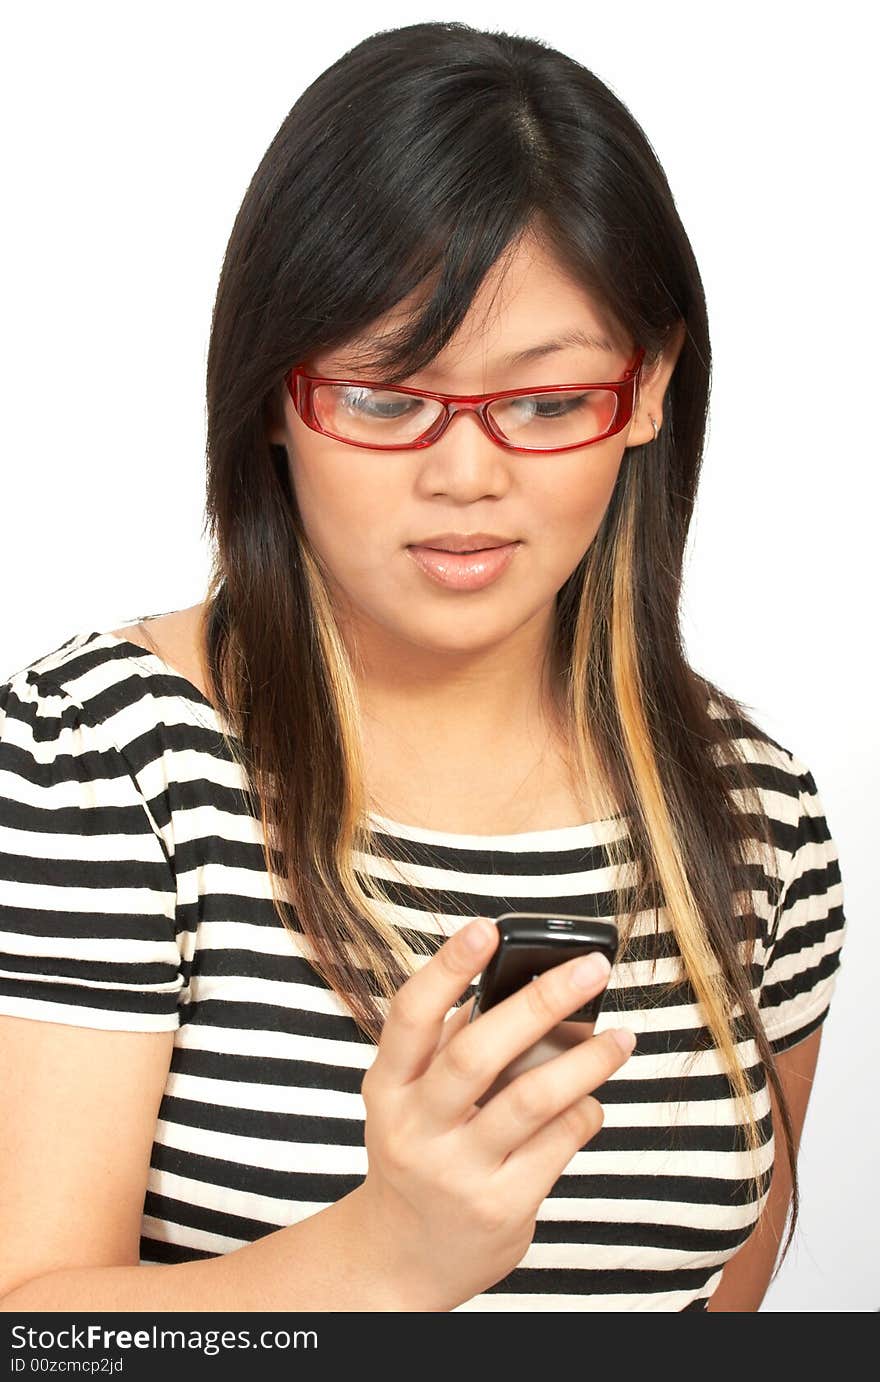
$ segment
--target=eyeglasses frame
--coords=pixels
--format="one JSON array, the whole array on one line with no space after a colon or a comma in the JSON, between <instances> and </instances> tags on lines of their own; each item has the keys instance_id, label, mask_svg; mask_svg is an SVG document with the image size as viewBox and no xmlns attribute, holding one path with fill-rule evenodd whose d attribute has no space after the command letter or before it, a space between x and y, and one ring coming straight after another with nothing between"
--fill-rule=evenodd
<instances>
[{"instance_id":1,"label":"eyeglasses frame","mask_svg":"<svg viewBox=\"0 0 880 1382\"><path fill-rule=\"evenodd\" d=\"M431 445L443 435L457 412L473 412L488 437L506 450L522 454L557 454L593 445L619 433L630 421L634 410L636 385L646 353L643 346L636 353L622 378L617 380L561 385L548 385L473 395L453 395L394 384L384 381L330 377L311 374L302 362L292 367L285 376L285 382L297 412L304 423L316 432L349 445L371 450L396 451L420 449ZM613 391L618 398L613 422L606 431L587 442L552 448L517 447L495 431L487 410L498 399L599 388ZM314 386L323 383L388 390L441 402L443 411L420 438L411 443L384 445L355 441L328 431L318 421L313 405Z\"/></svg>"}]
</instances>

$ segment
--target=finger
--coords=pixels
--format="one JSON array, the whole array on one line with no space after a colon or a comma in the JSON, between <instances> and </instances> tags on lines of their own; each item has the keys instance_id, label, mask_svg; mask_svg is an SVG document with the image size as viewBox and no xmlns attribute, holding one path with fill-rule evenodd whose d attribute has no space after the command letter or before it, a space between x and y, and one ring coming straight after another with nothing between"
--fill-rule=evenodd
<instances>
[{"instance_id":1,"label":"finger","mask_svg":"<svg viewBox=\"0 0 880 1382\"><path fill-rule=\"evenodd\" d=\"M498 942L499 934L497 926L487 918L475 918L444 942L432 957L397 990L389 1006L372 1070L372 1079L400 1084L419 1076L434 1054L443 1032L445 1015L489 960Z\"/></svg>"},{"instance_id":2,"label":"finger","mask_svg":"<svg viewBox=\"0 0 880 1382\"><path fill-rule=\"evenodd\" d=\"M566 1110L584 1099L602 1084L629 1059L635 1044L635 1034L625 1029L608 1029L518 1076L491 1098L468 1124L468 1135L474 1139L474 1154L488 1169L495 1170L508 1158Z\"/></svg>"},{"instance_id":3,"label":"finger","mask_svg":"<svg viewBox=\"0 0 880 1382\"><path fill-rule=\"evenodd\" d=\"M436 1050L442 1050L455 1033L470 1020L470 1013L475 1001L475 995L466 1003L456 1008L452 1014L445 1019L442 1033Z\"/></svg>"},{"instance_id":4,"label":"finger","mask_svg":"<svg viewBox=\"0 0 880 1382\"><path fill-rule=\"evenodd\" d=\"M576 1154L597 1135L604 1123L604 1110L598 1099L588 1094L562 1111L524 1144L512 1152L495 1174L503 1195L505 1183L509 1185L511 1195L515 1195L524 1183L534 1188L536 1208L549 1194Z\"/></svg>"},{"instance_id":5,"label":"finger","mask_svg":"<svg viewBox=\"0 0 880 1382\"><path fill-rule=\"evenodd\" d=\"M598 953L556 965L457 1031L423 1074L422 1092L433 1132L458 1125L472 1104L483 1094L506 1065L605 986L610 969L607 959Z\"/></svg>"}]
</instances>

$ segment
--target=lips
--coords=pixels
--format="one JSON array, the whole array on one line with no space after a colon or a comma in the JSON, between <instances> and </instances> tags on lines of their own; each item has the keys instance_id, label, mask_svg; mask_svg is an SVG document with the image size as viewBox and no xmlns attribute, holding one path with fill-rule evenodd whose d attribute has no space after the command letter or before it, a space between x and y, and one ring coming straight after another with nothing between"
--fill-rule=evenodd
<instances>
[{"instance_id":1,"label":"lips","mask_svg":"<svg viewBox=\"0 0 880 1382\"><path fill-rule=\"evenodd\" d=\"M495 581L507 569L522 544L517 541L490 548L483 548L467 553L463 551L455 552L423 545L409 546L407 550L414 561L433 582L454 589L465 591L480 590Z\"/></svg>"},{"instance_id":2,"label":"lips","mask_svg":"<svg viewBox=\"0 0 880 1382\"><path fill-rule=\"evenodd\" d=\"M409 545L413 547L455 553L475 552L489 550L507 546L518 541L512 537L481 532L463 533L445 532L426 537Z\"/></svg>"}]
</instances>

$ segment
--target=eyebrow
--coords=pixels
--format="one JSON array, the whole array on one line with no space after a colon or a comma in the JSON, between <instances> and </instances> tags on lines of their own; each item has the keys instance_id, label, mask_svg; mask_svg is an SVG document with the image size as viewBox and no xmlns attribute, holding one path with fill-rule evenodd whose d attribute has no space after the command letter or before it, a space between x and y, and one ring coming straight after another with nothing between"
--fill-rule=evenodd
<instances>
[{"instance_id":1,"label":"eyebrow","mask_svg":"<svg viewBox=\"0 0 880 1382\"><path fill-rule=\"evenodd\" d=\"M531 361L569 346L579 346L612 353L615 347L603 336L596 336L581 328L572 328L545 342L505 356L500 358L500 364L511 365Z\"/></svg>"},{"instance_id":2,"label":"eyebrow","mask_svg":"<svg viewBox=\"0 0 880 1382\"><path fill-rule=\"evenodd\" d=\"M515 365L532 361L568 347L582 347L614 354L615 346L604 336L594 334L581 327L575 327L560 333L551 339L536 345L498 357L495 363L504 366Z\"/></svg>"}]
</instances>

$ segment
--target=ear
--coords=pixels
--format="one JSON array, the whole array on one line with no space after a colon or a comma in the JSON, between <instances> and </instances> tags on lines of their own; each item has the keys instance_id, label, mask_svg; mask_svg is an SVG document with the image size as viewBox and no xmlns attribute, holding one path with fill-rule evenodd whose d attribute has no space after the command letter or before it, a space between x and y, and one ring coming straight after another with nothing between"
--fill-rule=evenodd
<instances>
[{"instance_id":1,"label":"ear","mask_svg":"<svg viewBox=\"0 0 880 1382\"><path fill-rule=\"evenodd\" d=\"M655 433L651 421L652 416L657 425L658 433L662 423L665 394L686 335L686 323L680 319L670 329L667 341L660 355L647 371L643 369L640 379L639 396L627 436L627 447L645 444L653 440Z\"/></svg>"}]
</instances>

